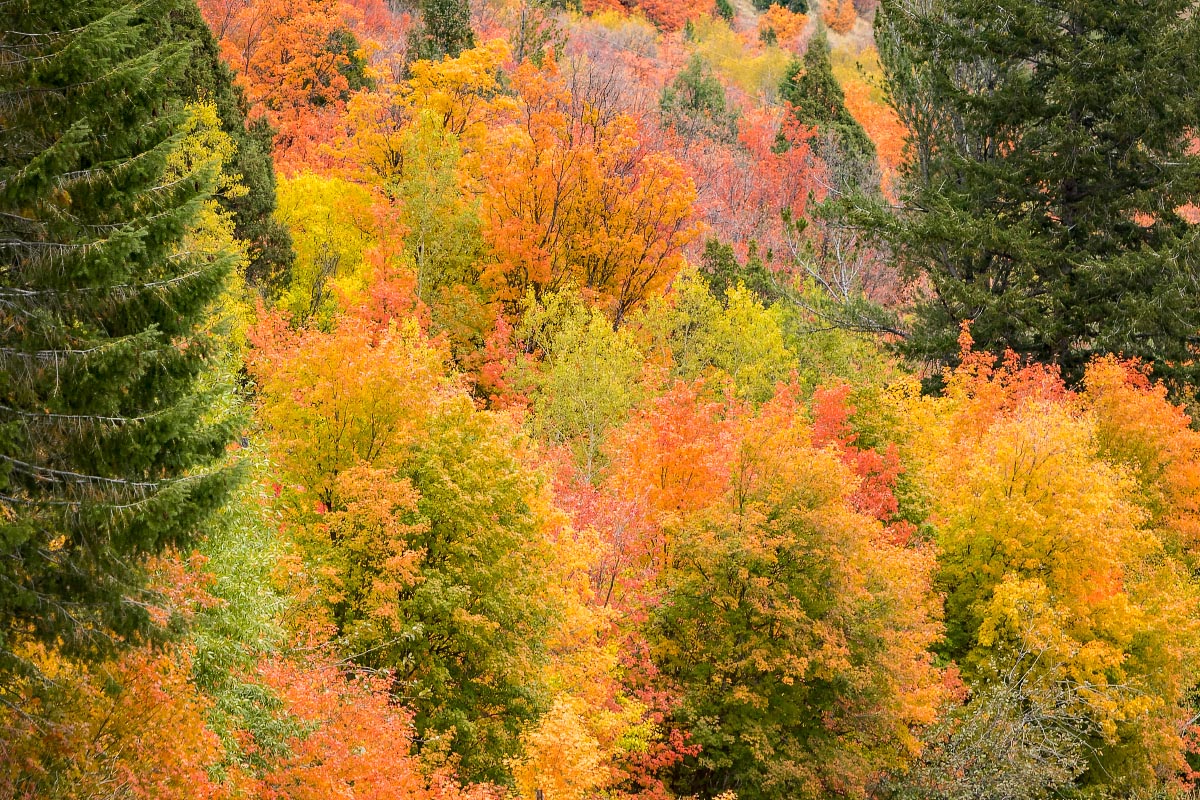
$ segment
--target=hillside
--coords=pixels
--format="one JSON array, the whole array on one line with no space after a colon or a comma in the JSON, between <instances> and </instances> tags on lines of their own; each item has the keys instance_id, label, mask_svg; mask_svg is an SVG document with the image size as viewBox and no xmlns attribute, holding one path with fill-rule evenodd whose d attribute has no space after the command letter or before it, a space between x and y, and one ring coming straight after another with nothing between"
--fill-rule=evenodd
<instances>
[{"instance_id":1,"label":"hillside","mask_svg":"<svg viewBox=\"0 0 1200 800\"><path fill-rule=\"evenodd\" d=\"M83 800L980 800L1196 797L1200 763L1200 435L1195 424L1200 242L1197 233L1200 17L1186 1L1082 0L1062 8L1034 0L339 0L37 0L0 6L0 363L0 798Z\"/></svg>"}]
</instances>

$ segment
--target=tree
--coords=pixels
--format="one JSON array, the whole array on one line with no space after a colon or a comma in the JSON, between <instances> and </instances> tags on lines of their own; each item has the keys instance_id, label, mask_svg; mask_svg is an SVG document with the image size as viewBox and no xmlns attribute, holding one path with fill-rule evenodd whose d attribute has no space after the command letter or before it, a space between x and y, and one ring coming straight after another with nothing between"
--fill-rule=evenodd
<instances>
[{"instance_id":1,"label":"tree","mask_svg":"<svg viewBox=\"0 0 1200 800\"><path fill-rule=\"evenodd\" d=\"M298 323L308 322L328 326L336 312L345 305L352 305L365 293L376 268L387 265L400 250L400 235L386 201L362 186L342 179L302 173L280 183L277 219L291 231L296 251L295 265L278 303Z\"/></svg>"},{"instance_id":2,"label":"tree","mask_svg":"<svg viewBox=\"0 0 1200 800\"><path fill-rule=\"evenodd\" d=\"M312 601L314 628L331 633L347 657L366 667L392 671L392 693L413 709L418 736L459 759L464 779L504 782L509 760L519 754L521 730L540 715L545 699L538 671L545 659L545 634L555 611L555 594L544 587L556 577L549 540L552 517L538 471L528 468L521 438L504 417L478 411L459 383L446 373L444 350L424 336L409 308L380 309L370 302L339 318L328 333L313 329L291 332L278 318L265 317L258 332L253 371L261 382L262 418L279 467L280 501L288 531L302 558L293 573L294 589ZM411 317L397 323L394 312L405 311Z\"/></svg>"},{"instance_id":3,"label":"tree","mask_svg":"<svg viewBox=\"0 0 1200 800\"><path fill-rule=\"evenodd\" d=\"M653 615L649 636L656 664L668 678L678 681L685 697L675 721L690 730L701 751L674 771L674 786L680 793L713 796L729 790L747 799L828 796L831 792L859 797L878 770L902 766L917 750L912 728L930 721L939 692L939 676L926 649L938 635L936 599L929 587L930 554L887 543L878 522L849 510L845 487L851 483L833 453L816 449L795 405L795 387L786 387L759 413L739 419L729 479L712 501L667 523L674 545L664 579L665 595Z\"/></svg>"},{"instance_id":4,"label":"tree","mask_svg":"<svg viewBox=\"0 0 1200 800\"><path fill-rule=\"evenodd\" d=\"M200 0L201 9L219 39L222 54L237 73L238 84L245 90L252 118L263 117L273 130L276 164L311 168L321 154L319 145L327 141L335 127L333 123L354 91L371 85L360 46L351 26L361 17L357 9L342 0Z\"/></svg>"},{"instance_id":5,"label":"tree","mask_svg":"<svg viewBox=\"0 0 1200 800\"><path fill-rule=\"evenodd\" d=\"M714 298L724 305L728 305L728 293L740 284L755 294L762 303L769 304L779 299L783 294L774 276L759 257L756 246L751 242L749 254L744 264L739 260L732 246L715 239L708 239L705 244L699 271Z\"/></svg>"},{"instance_id":6,"label":"tree","mask_svg":"<svg viewBox=\"0 0 1200 800\"><path fill-rule=\"evenodd\" d=\"M411 46L417 60L439 60L443 57L456 58L462 51L475 47L475 37L471 25L471 14L468 0L420 0L421 24L412 31Z\"/></svg>"},{"instance_id":7,"label":"tree","mask_svg":"<svg viewBox=\"0 0 1200 800\"><path fill-rule=\"evenodd\" d=\"M1065 683L1044 696L1024 681L1024 671L1018 663L1005 671L994 684L984 687L963 706L950 709L926 734L926 744L919 759L904 776L890 780L890 796L903 800L1037 800L1061 796L1070 791L1074 780L1086 768L1086 734L1095 726L1079 713L1079 688Z\"/></svg>"},{"instance_id":8,"label":"tree","mask_svg":"<svg viewBox=\"0 0 1200 800\"><path fill-rule=\"evenodd\" d=\"M235 423L222 387L207 377L216 340L207 327L212 303L224 288L235 253L183 247L184 237L214 190L218 163L207 159L179 176L167 176L185 118L172 82L182 79L188 44L174 41L168 20L176 2L132 4L76 1L4 6L3 41L14 55L0 75L5 92L14 98L0 159L3 267L0 277L3 329L0 338L0 533L7 556L0 570L0 675L30 668L20 654L32 641L82 656L104 653L150 628L143 594L142 556L189 540L202 520L220 505L234 474L219 467Z\"/></svg>"},{"instance_id":9,"label":"tree","mask_svg":"<svg viewBox=\"0 0 1200 800\"><path fill-rule=\"evenodd\" d=\"M644 368L644 358L628 330L615 330L601 311L580 309L565 315L550 336L545 336L545 368L532 380L537 390L533 403L535 429L553 443L568 445L574 453L583 481L591 483L601 468L601 449L608 431L623 420L640 398L639 379Z\"/></svg>"},{"instance_id":10,"label":"tree","mask_svg":"<svg viewBox=\"0 0 1200 800\"><path fill-rule=\"evenodd\" d=\"M1162 376L1194 371L1193 348L1200 310L1190 299L1197 279L1197 238L1179 211L1200 190L1200 157L1192 144L1200 112L1200 88L1182 76L1192 74L1200 57L1200 20L1187 0L1153 2L1090 0L1065 6L1024 0L1003 7L974 0L942 0L928 5L895 0L881 4L876 28L891 101L911 133L909 159L903 173L903 213L861 215L861 222L890 245L912 279L929 281L917 305L917 320L903 347L907 353L939 363L956 362L958 323L969 319L978 346L998 355L1007 349L1062 366L1068 379L1077 382L1093 353L1120 353L1145 360Z\"/></svg>"},{"instance_id":11,"label":"tree","mask_svg":"<svg viewBox=\"0 0 1200 800\"><path fill-rule=\"evenodd\" d=\"M220 196L221 206L234 215L235 236L249 245L249 262L245 270L246 281L268 294L274 294L287 284L294 254L289 233L273 216L276 205L276 188L272 149L274 132L262 117L247 127L248 104L228 65L222 60L218 44L195 3L179 3L172 15L172 25L180 37L193 42L191 57L180 85L189 95L181 98L188 102L203 101L216 104L222 131L233 139L236 154L227 168L231 174L237 174L248 191L236 197Z\"/></svg>"},{"instance_id":12,"label":"tree","mask_svg":"<svg viewBox=\"0 0 1200 800\"><path fill-rule=\"evenodd\" d=\"M796 45L807 27L808 19L804 14L794 12L779 4L774 4L760 16L758 25L760 38L765 42L769 36L776 42L780 41L789 46Z\"/></svg>"},{"instance_id":13,"label":"tree","mask_svg":"<svg viewBox=\"0 0 1200 800\"><path fill-rule=\"evenodd\" d=\"M839 34L848 34L853 28L857 20L857 13L854 0L823 0L822 18L825 23L832 30Z\"/></svg>"},{"instance_id":14,"label":"tree","mask_svg":"<svg viewBox=\"0 0 1200 800\"><path fill-rule=\"evenodd\" d=\"M778 5L789 11L800 14L807 14L809 10L808 0L785 0L781 3L776 0L753 0L753 5L756 10L761 11L767 11L773 6Z\"/></svg>"},{"instance_id":15,"label":"tree","mask_svg":"<svg viewBox=\"0 0 1200 800\"><path fill-rule=\"evenodd\" d=\"M751 289L740 283L728 288L720 299L712 295L704 280L694 272L682 274L665 301L655 301L638 320L639 326L653 338L654 348L670 353L674 375L685 380L706 379L715 392L730 388L739 399L761 402L773 396L777 385L800 365L784 338L781 309L777 306L766 307Z\"/></svg>"},{"instance_id":16,"label":"tree","mask_svg":"<svg viewBox=\"0 0 1200 800\"><path fill-rule=\"evenodd\" d=\"M817 134L814 149L831 170L835 193L846 193L866 190L878 185L875 147L863 128L847 110L843 91L832 71L828 39L823 29L811 38L802 61L796 60L790 65L781 90L782 97L791 106L793 118L801 125L814 128Z\"/></svg>"},{"instance_id":17,"label":"tree","mask_svg":"<svg viewBox=\"0 0 1200 800\"><path fill-rule=\"evenodd\" d=\"M940 650L958 664L972 689L984 696L1012 671L1031 700L1015 714L1058 708L1073 738L1085 744L1079 784L1130 794L1155 786L1161 775L1183 768L1182 720L1189 719L1200 647L1200 590L1188 564L1191 556L1180 535L1192 513L1183 464L1195 443L1184 435L1178 457L1162 462L1164 433L1180 424L1157 390L1106 358L1086 372L1089 389L1084 396L1068 391L1056 370L971 351L965 334L961 367L947 373L944 397L920 399L914 391L897 406L912 431L904 436L908 466L924 489L940 547L936 585L946 598L946 636ZM1138 486L1138 463L1176 463L1157 478ZM1163 511L1161 490L1174 484L1181 490ZM1140 411L1141 422L1132 425L1126 409ZM1117 412L1112 403L1121 396L1129 404Z\"/></svg>"},{"instance_id":18,"label":"tree","mask_svg":"<svg viewBox=\"0 0 1200 800\"><path fill-rule=\"evenodd\" d=\"M724 140L732 139L735 133L734 116L729 109L724 87L701 56L693 54L686 66L676 77L674 81L663 89L660 100L660 111L664 123L689 140L700 133Z\"/></svg>"},{"instance_id":19,"label":"tree","mask_svg":"<svg viewBox=\"0 0 1200 800\"><path fill-rule=\"evenodd\" d=\"M576 98L560 76L557 64L549 61L540 69L527 62L517 69L513 81L521 96L520 123L500 130L495 146L480 154L484 237L494 252L494 263L486 266L481 277L486 287L496 290L498 299L514 305L531 288L537 297L574 284L605 305L616 323L669 281L683 262L682 250L699 232L693 218L694 182L668 153L644 152L638 145L636 122L629 116L615 112L600 115L582 96Z\"/></svg>"}]
</instances>

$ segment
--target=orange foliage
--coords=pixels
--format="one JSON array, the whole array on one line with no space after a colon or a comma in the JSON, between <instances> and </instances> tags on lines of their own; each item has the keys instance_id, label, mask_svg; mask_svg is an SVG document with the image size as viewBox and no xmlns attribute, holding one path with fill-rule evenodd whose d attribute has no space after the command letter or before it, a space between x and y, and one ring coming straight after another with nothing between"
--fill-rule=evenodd
<instances>
[{"instance_id":1,"label":"orange foliage","mask_svg":"<svg viewBox=\"0 0 1200 800\"><path fill-rule=\"evenodd\" d=\"M625 426L616 432L610 446L614 474L611 484L625 497L644 501L657 515L668 518L703 508L722 492L728 481L737 441L732 420L726 419L726 406L704 398L702 384L676 383L672 388L653 400Z\"/></svg>"},{"instance_id":2,"label":"orange foliage","mask_svg":"<svg viewBox=\"0 0 1200 800\"><path fill-rule=\"evenodd\" d=\"M1124 362L1109 356L1092 362L1085 375L1085 401L1097 418L1097 437L1105 455L1133 469L1143 493L1143 500L1156 520L1167 528L1176 544L1193 553L1200 552L1200 433L1192 428L1190 415L1168 400L1166 386L1151 383L1145 371L1135 362Z\"/></svg>"},{"instance_id":3,"label":"orange foliage","mask_svg":"<svg viewBox=\"0 0 1200 800\"><path fill-rule=\"evenodd\" d=\"M772 4L769 9L760 16L758 26L761 35L768 30L773 30L779 43L785 45L793 45L797 43L808 23L808 19L806 15L794 12L779 4Z\"/></svg>"},{"instance_id":4,"label":"orange foliage","mask_svg":"<svg viewBox=\"0 0 1200 800\"><path fill-rule=\"evenodd\" d=\"M894 110L887 104L873 99L871 87L858 80L849 80L843 85L846 109L864 129L876 147L882 172L881 184L885 192L892 192L903 158L907 131Z\"/></svg>"},{"instance_id":5,"label":"orange foliage","mask_svg":"<svg viewBox=\"0 0 1200 800\"><path fill-rule=\"evenodd\" d=\"M703 14L713 15L715 10L714 0L584 0L583 6L585 11L592 13L603 10L639 11L663 30L674 31L683 27L686 22Z\"/></svg>"},{"instance_id":6,"label":"orange foliage","mask_svg":"<svg viewBox=\"0 0 1200 800\"><path fill-rule=\"evenodd\" d=\"M216 800L230 796L228 789L210 778L210 769L220 760L223 750L215 734L207 727L205 716L210 704L190 681L191 653L186 649L154 650L143 648L128 652L117 661L90 671L78 665L47 659L47 673L58 685L58 699L47 709L39 709L42 719L7 711L0 715L0 796L32 800L50 795L50 787L74 787L90 798L107 786L124 786L122 797L139 800Z\"/></svg>"},{"instance_id":7,"label":"orange foliage","mask_svg":"<svg viewBox=\"0 0 1200 800\"><path fill-rule=\"evenodd\" d=\"M287 741L288 751L256 781L251 795L266 800L323 800L340 797L380 800L491 800L500 794L484 785L465 792L447 771L428 773L411 753L414 734L409 713L391 703L386 678L350 673L328 663L299 664L281 660L268 660L258 667L258 678L281 699L285 712L294 718L302 732Z\"/></svg>"},{"instance_id":8,"label":"orange foliage","mask_svg":"<svg viewBox=\"0 0 1200 800\"><path fill-rule=\"evenodd\" d=\"M482 280L497 291L499 299L514 303L531 289L538 295L574 284L605 306L618 321L647 296L663 288L683 264L682 249L700 233L691 215L695 186L676 159L661 153L642 154L638 146L636 122L624 114L607 115L571 94L552 61L540 70L528 62L518 68L512 80L521 97L520 124L502 130L480 159L481 197L484 234L497 260L485 269Z\"/></svg>"},{"instance_id":9,"label":"orange foliage","mask_svg":"<svg viewBox=\"0 0 1200 800\"><path fill-rule=\"evenodd\" d=\"M362 15L358 8L342 0L199 0L200 9L218 38L222 54L233 68L251 106L251 115L265 115L276 131L276 165L287 167L314 166L319 160L319 144L329 140L336 127L335 122L352 90L347 77L356 54L346 51L344 35L354 30ZM375 20L378 11L370 8Z\"/></svg>"},{"instance_id":10,"label":"orange foliage","mask_svg":"<svg viewBox=\"0 0 1200 800\"><path fill-rule=\"evenodd\" d=\"M829 28L835 32L843 35L849 33L853 28L857 20L857 13L853 0L822 0L822 19Z\"/></svg>"},{"instance_id":11,"label":"orange foliage","mask_svg":"<svg viewBox=\"0 0 1200 800\"><path fill-rule=\"evenodd\" d=\"M888 539L900 545L908 543L915 531L912 523L894 518L900 506L893 491L897 477L903 472L896 444L889 444L882 452L872 448L863 449L856 446L857 434L852 431L849 421L857 409L847 402L852 388L847 384L840 384L830 387L821 387L816 390L813 400L813 443L819 446L832 446L838 454L840 459L859 479L859 484L850 496L851 505L858 511L885 523Z\"/></svg>"}]
</instances>

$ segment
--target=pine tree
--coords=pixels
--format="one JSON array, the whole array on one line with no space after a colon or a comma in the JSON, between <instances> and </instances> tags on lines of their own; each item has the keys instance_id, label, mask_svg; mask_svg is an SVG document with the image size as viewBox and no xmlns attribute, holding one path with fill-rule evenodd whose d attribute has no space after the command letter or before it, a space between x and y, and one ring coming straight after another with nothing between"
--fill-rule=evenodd
<instances>
[{"instance_id":1,"label":"pine tree","mask_svg":"<svg viewBox=\"0 0 1200 800\"><path fill-rule=\"evenodd\" d=\"M940 0L925 4L891 0L881 4L877 32L891 100L910 132L910 160L903 177L904 213L863 215L867 226L889 243L910 276L930 287L905 346L909 354L940 363L955 362L960 322L969 319L977 347L999 353L1006 349L1059 365L1075 380L1090 357L1098 353L1121 353L1150 361L1161 376L1193 374L1200 308L1195 299L1200 272L1200 241L1179 210L1200 191L1200 162L1191 145L1200 119L1200 89L1193 78L1200 66L1200 21L1190 0L1083 0L1068 4L1018 0L998 5L984 0Z\"/></svg>"},{"instance_id":2,"label":"pine tree","mask_svg":"<svg viewBox=\"0 0 1200 800\"><path fill-rule=\"evenodd\" d=\"M175 41L168 20L177 0L19 0L0 5L0 88L5 132L0 142L0 550L0 685L33 670L21 655L37 643L68 655L97 656L151 628L140 564L144 555L184 542L222 500L235 476L219 466L236 421L221 405L228 397L208 375L214 338L207 329L212 302L223 289L232 259L227 253L189 252L182 240L202 203L211 196L216 176L211 164L187 175L167 177L168 158L178 144L182 107L173 100L189 56L188 45Z\"/></svg>"},{"instance_id":3,"label":"pine tree","mask_svg":"<svg viewBox=\"0 0 1200 800\"><path fill-rule=\"evenodd\" d=\"M464 50L474 47L475 39L471 24L469 0L420 0L421 23L413 29L411 49L417 59L436 60L445 57L455 58Z\"/></svg>"},{"instance_id":4,"label":"pine tree","mask_svg":"<svg viewBox=\"0 0 1200 800\"><path fill-rule=\"evenodd\" d=\"M773 5L780 5L792 12L804 14L808 13L809 7L808 0L753 0L753 5L756 10L761 11L766 11Z\"/></svg>"},{"instance_id":5,"label":"pine tree","mask_svg":"<svg viewBox=\"0 0 1200 800\"><path fill-rule=\"evenodd\" d=\"M799 124L816 128L818 135L814 148L831 170L835 186L843 194L879 185L875 146L861 126L847 110L843 91L832 71L829 43L824 29L820 28L810 41L803 60L794 60L789 67L781 91L782 98L791 105L794 118Z\"/></svg>"},{"instance_id":6,"label":"pine tree","mask_svg":"<svg viewBox=\"0 0 1200 800\"><path fill-rule=\"evenodd\" d=\"M274 294L288 285L294 255L290 233L274 216L276 205L276 185L272 152L274 132L264 118L258 118L247 128L246 116L248 105L240 88L234 84L232 72L220 56L218 45L194 2L184 2L174 9L171 22L177 37L193 43L189 62L180 85L186 91L180 96L185 102L208 97L215 102L224 132L231 136L238 149L230 171L241 176L241 181L248 190L244 195L218 198L221 205L234 216L235 236L248 244L249 263L246 268L246 281L265 293Z\"/></svg>"},{"instance_id":7,"label":"pine tree","mask_svg":"<svg viewBox=\"0 0 1200 800\"><path fill-rule=\"evenodd\" d=\"M703 134L722 140L733 140L736 135L736 113L730 110L724 86L700 54L693 54L686 65L671 83L664 88L660 98L660 110L664 123L689 140Z\"/></svg>"}]
</instances>

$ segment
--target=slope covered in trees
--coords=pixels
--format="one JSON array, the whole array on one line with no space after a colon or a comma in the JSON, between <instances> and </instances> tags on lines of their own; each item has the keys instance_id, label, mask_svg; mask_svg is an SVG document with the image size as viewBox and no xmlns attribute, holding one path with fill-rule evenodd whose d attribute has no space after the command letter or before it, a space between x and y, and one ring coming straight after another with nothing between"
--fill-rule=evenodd
<instances>
[{"instance_id":1,"label":"slope covered in trees","mask_svg":"<svg viewBox=\"0 0 1200 800\"><path fill-rule=\"evenodd\" d=\"M1189 78L1200 22L1190 3L810 0L777 4L744 0L80 0L8 3L0 16L0 614L0 797L81 799L662 800L1186 798L1200 775L1200 434L1193 423L1195 99Z\"/></svg>"}]
</instances>

